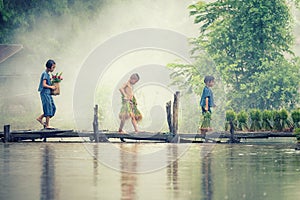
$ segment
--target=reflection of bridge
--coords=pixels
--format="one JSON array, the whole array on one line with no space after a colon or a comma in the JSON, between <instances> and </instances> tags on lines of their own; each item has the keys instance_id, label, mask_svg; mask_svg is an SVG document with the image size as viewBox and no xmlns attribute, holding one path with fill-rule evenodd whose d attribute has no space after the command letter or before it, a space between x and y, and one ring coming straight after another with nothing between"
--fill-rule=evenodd
<instances>
[{"instance_id":1,"label":"reflection of bridge","mask_svg":"<svg viewBox=\"0 0 300 200\"><path fill-rule=\"evenodd\" d=\"M231 134L228 132L208 132L205 134L198 133L192 134L184 134L160 133L146 132L121 134L117 132L109 131L98 131L99 142L107 142L111 139L127 139L139 141L149 141L164 142L179 143L188 142L192 143L203 142L207 141L210 142L229 142L231 138ZM4 132L0 132L0 137L2 141L9 142L14 142L30 140L33 141L38 139L42 139L45 141L49 138L87 138L91 141L95 141L95 136L94 132L90 131L82 132L71 130L61 130L57 129L51 130L44 129L40 130L23 130L11 131L6 127ZM237 140L244 139L260 139L275 138L279 138L296 137L292 132L275 132L277 133L269 132L235 132L234 136Z\"/></svg>"}]
</instances>

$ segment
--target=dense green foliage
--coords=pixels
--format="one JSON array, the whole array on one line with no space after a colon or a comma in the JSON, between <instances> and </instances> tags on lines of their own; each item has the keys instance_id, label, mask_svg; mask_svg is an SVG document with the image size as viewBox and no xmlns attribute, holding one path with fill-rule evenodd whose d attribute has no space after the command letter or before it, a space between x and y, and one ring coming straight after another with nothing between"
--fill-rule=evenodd
<instances>
[{"instance_id":1,"label":"dense green foliage","mask_svg":"<svg viewBox=\"0 0 300 200\"><path fill-rule=\"evenodd\" d=\"M220 73L222 80L226 82L228 105L235 110L240 110L252 108L267 109L275 109L283 107L290 108L294 108L299 101L299 96L298 92L300 75L299 70L300 63L298 57L295 57L292 51L293 39L293 23L289 5L293 4L284 0L265 1L257 0L242 1L228 0L220 0L210 3L206 3L201 1L189 7L191 15L195 17L195 23L200 25L200 35L192 42L196 50L194 54L198 60L208 56L202 53L204 49L216 65L216 70ZM192 79L184 79L185 83L192 85L196 92L197 86L201 85L201 81L197 83ZM190 71L187 77L198 77L203 75L196 72ZM209 69L207 62L203 62L195 68ZM177 67L182 69L177 71L182 73L183 69L191 69L191 66L177 65ZM177 64L172 64L174 69Z\"/></svg>"},{"instance_id":2,"label":"dense green foliage","mask_svg":"<svg viewBox=\"0 0 300 200\"><path fill-rule=\"evenodd\" d=\"M76 21L79 17L81 20L92 19L97 10L99 10L104 0L60 0L0 0L0 43L19 43L18 39L14 36L24 33L33 31L37 27L39 20L43 19L46 22L55 19L61 19L62 16L68 16L69 20L75 22L78 26L74 26L74 22L69 24L74 32L79 27L81 23ZM44 23L44 29L47 29L47 23ZM55 30L49 30L47 31L53 31L55 34Z\"/></svg>"}]
</instances>

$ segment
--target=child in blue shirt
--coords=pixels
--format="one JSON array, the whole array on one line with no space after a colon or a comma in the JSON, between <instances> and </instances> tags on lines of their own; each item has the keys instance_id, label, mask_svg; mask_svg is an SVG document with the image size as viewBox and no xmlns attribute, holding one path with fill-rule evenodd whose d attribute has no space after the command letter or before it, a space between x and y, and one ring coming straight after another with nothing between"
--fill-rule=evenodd
<instances>
[{"instance_id":1,"label":"child in blue shirt","mask_svg":"<svg viewBox=\"0 0 300 200\"><path fill-rule=\"evenodd\" d=\"M200 102L200 105L202 109L202 113L210 112L211 114L211 107L215 107L213 93L211 89L210 88L214 86L214 77L212 76L206 76L204 79L205 86L203 90Z\"/></svg>"},{"instance_id":2,"label":"child in blue shirt","mask_svg":"<svg viewBox=\"0 0 300 200\"><path fill-rule=\"evenodd\" d=\"M50 75L49 73L54 71L56 64L53 60L48 60L46 64L46 69L41 75L40 82L38 90L40 93L40 95L42 103L43 110L43 114L39 116L36 120L41 124L47 129L52 129L54 128L50 126L50 118L51 118L55 115L56 107L54 103L53 99L51 95L51 90L55 90L55 86L52 86L51 83ZM44 123L43 120L44 116L46 120Z\"/></svg>"},{"instance_id":3,"label":"child in blue shirt","mask_svg":"<svg viewBox=\"0 0 300 200\"><path fill-rule=\"evenodd\" d=\"M211 107L215 107L213 93L211 89L210 88L214 86L214 77L212 76L206 76L204 79L205 86L203 90L200 102L200 105L202 109L203 119L200 129L203 134L207 132L208 131L212 130L210 122L211 120Z\"/></svg>"}]
</instances>

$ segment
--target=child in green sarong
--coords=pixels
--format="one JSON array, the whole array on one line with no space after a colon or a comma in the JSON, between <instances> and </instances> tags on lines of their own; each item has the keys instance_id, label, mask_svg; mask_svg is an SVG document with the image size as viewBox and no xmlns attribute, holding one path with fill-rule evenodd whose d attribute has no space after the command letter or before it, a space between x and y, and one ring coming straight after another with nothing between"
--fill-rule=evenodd
<instances>
[{"instance_id":1,"label":"child in green sarong","mask_svg":"<svg viewBox=\"0 0 300 200\"><path fill-rule=\"evenodd\" d=\"M139 76L136 72L135 74L132 74L130 78L119 90L121 92L122 98L122 106L119 115L120 121L121 119L119 130L120 133L124 133L123 128L127 119L131 118L131 121L134 128L135 132L138 132L137 122L141 120L142 116L140 112L137 108L137 105L136 100L133 94L133 85L139 81Z\"/></svg>"}]
</instances>

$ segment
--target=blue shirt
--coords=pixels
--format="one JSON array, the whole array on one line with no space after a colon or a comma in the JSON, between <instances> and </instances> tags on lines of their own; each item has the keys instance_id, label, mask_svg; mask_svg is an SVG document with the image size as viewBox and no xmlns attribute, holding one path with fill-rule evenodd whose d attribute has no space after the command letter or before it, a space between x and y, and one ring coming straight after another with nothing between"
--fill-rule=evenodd
<instances>
[{"instance_id":1,"label":"blue shirt","mask_svg":"<svg viewBox=\"0 0 300 200\"><path fill-rule=\"evenodd\" d=\"M207 97L208 99L208 106L209 108L215 106L214 101L213 93L211 89L209 87L205 86L203 90L200 102L200 105L201 107L205 107L206 103L205 101Z\"/></svg>"},{"instance_id":2,"label":"blue shirt","mask_svg":"<svg viewBox=\"0 0 300 200\"><path fill-rule=\"evenodd\" d=\"M41 75L40 82L39 86L38 91L42 93L51 94L51 89L47 88L44 88L43 85L43 80L46 80L47 85L51 85L51 81L49 73L48 74L45 70Z\"/></svg>"}]
</instances>

